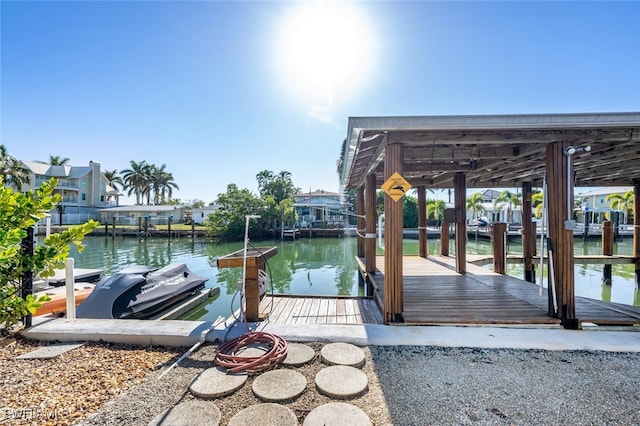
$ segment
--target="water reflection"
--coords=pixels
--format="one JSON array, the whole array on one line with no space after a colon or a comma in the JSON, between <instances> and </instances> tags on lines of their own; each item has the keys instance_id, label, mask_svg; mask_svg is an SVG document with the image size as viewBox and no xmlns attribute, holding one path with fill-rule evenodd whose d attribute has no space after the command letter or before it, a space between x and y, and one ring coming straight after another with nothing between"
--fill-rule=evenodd
<instances>
[{"instance_id":1,"label":"water reflection","mask_svg":"<svg viewBox=\"0 0 640 426\"><path fill-rule=\"evenodd\" d=\"M232 307L231 302L242 276L241 268L217 268L209 265L216 258L243 249L243 243L216 244L204 239L180 238L173 239L155 238L144 239L117 237L89 237L85 239L86 249L79 255L73 248L71 256L75 258L77 268L97 268L105 270L104 275L108 275L132 264L148 265L160 267L172 262L184 262L193 272L208 278L207 287L221 287L220 296L216 302L206 308L205 319L214 320L220 315L229 316L238 302ZM278 247L278 254L269 260L267 271L270 276L274 293L321 295L364 295L364 287L358 285L357 265L354 260L356 253L356 242L355 238L329 239L317 239L287 241L270 241L255 243L259 247ZM640 306L640 296L635 286L635 265L612 265L613 283L610 288L602 288L602 265L575 265L576 295ZM588 255L601 253L600 241L585 242L577 239L574 252ZM470 240L467 249L469 254L491 254L491 244L484 240ZM632 250L630 239L615 242L614 253L630 255ZM417 240L405 240L403 249L404 255L417 255L419 247ZM521 278L524 274L522 264L507 264L507 274ZM511 241L508 254L521 254L520 242ZM438 241L429 240L429 254L435 254L439 249ZM545 265L544 282L545 287L547 269ZM540 275L539 265L535 275Z\"/></svg>"}]
</instances>

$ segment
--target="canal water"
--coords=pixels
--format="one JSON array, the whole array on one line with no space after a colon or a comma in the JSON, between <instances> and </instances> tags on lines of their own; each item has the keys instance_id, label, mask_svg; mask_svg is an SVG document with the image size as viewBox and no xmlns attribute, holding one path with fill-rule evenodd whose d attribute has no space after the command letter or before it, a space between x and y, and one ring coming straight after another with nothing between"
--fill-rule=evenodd
<instances>
[{"instance_id":1,"label":"canal water","mask_svg":"<svg viewBox=\"0 0 640 426\"><path fill-rule=\"evenodd\" d=\"M183 262L194 272L209 279L205 285L210 288L220 287L220 294L187 315L185 319L214 321L218 316L228 317L239 308L239 299L237 295L238 283L242 278L242 268L229 268L219 269L211 264L215 259L242 249L243 243L214 243L207 239L178 238L174 239L160 238L88 237L84 239L85 249L80 253L72 249L70 256L74 258L76 268L94 268L103 270L104 277L133 264L161 267L173 262ZM282 241L263 241L250 243L258 247L278 247L278 254L268 260L267 269L275 293L287 294L363 296L365 288L358 286L358 271L354 259L356 255L356 238L314 238ZM640 306L640 294L635 288L633 265L613 265L613 283L610 287L601 285L602 265L575 265L576 295L631 305ZM601 249L599 241L584 242L575 240L575 254L600 254ZM470 240L466 250L471 254L491 254L491 246L487 240ZM624 239L615 244L615 254L632 255L631 239ZM418 255L418 240L404 240L404 255ZM523 265L509 264L507 273L518 278L523 276ZM509 254L521 254L521 243L509 242ZM429 239L429 252L433 254L439 252L439 241Z\"/></svg>"}]
</instances>

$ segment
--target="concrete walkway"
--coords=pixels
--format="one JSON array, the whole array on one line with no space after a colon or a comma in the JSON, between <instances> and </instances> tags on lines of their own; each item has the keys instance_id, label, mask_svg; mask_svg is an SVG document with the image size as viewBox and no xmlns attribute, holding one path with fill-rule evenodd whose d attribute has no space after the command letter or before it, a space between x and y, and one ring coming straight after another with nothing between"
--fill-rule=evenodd
<instances>
[{"instance_id":1,"label":"concrete walkway","mask_svg":"<svg viewBox=\"0 0 640 426\"><path fill-rule=\"evenodd\" d=\"M406 345L453 347L561 350L597 350L617 352L640 352L640 329L611 330L603 327L595 327L585 330L570 330L554 327L533 327L421 326L313 324L285 325L266 323L250 324L251 329L277 334L289 342L345 342L362 346L375 345L391 346ZM191 346L200 340L202 333L212 328L212 323L199 321L100 320L94 319L82 319L70 320L62 318L58 319L34 320L34 326L22 333L25 337L39 340L68 342L89 341L103 341L144 345ZM206 340L211 342L229 339L248 332L244 324L222 323L206 334Z\"/></svg>"}]
</instances>

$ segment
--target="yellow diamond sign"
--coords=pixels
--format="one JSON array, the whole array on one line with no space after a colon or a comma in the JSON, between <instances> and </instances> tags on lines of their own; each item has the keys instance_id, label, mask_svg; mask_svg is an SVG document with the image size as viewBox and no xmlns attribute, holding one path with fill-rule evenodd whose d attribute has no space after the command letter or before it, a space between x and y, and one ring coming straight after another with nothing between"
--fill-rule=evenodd
<instances>
[{"instance_id":1,"label":"yellow diamond sign","mask_svg":"<svg viewBox=\"0 0 640 426\"><path fill-rule=\"evenodd\" d=\"M381 189L389 196L395 201L397 201L402 198L409 189L411 189L411 185L398 173L396 172L391 176L382 184Z\"/></svg>"}]
</instances>

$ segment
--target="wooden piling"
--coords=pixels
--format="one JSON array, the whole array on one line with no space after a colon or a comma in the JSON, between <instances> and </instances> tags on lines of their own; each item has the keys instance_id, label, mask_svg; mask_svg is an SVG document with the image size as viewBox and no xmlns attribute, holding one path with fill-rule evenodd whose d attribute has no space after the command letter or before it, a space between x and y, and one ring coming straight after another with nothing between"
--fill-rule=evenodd
<instances>
[{"instance_id":1,"label":"wooden piling","mask_svg":"<svg viewBox=\"0 0 640 426\"><path fill-rule=\"evenodd\" d=\"M385 252L384 261L385 265L384 292L384 323L402 322L403 302L403 198L395 200L385 193L384 209L385 213ZM403 171L403 144L388 144L385 149L384 170L385 181L391 177L396 172L402 175Z\"/></svg>"},{"instance_id":2,"label":"wooden piling","mask_svg":"<svg viewBox=\"0 0 640 426\"><path fill-rule=\"evenodd\" d=\"M418 224L419 246L419 255L424 258L428 257L428 241L427 228L426 205L426 188L423 186L417 186L418 198Z\"/></svg>"},{"instance_id":3,"label":"wooden piling","mask_svg":"<svg viewBox=\"0 0 640 426\"><path fill-rule=\"evenodd\" d=\"M502 274L506 274L506 245L505 243L506 239L507 227L506 223L497 222L492 225L493 261L493 268L495 273Z\"/></svg>"},{"instance_id":4,"label":"wooden piling","mask_svg":"<svg viewBox=\"0 0 640 426\"><path fill-rule=\"evenodd\" d=\"M376 208L376 174L371 174L366 176L365 181L365 264L367 273L375 274L376 270L376 223L377 219Z\"/></svg>"},{"instance_id":5,"label":"wooden piling","mask_svg":"<svg viewBox=\"0 0 640 426\"><path fill-rule=\"evenodd\" d=\"M524 279L529 282L535 283L535 263L533 259L536 249L536 227L532 220L532 186L531 182L523 182L522 187L522 246L524 262Z\"/></svg>"},{"instance_id":6,"label":"wooden piling","mask_svg":"<svg viewBox=\"0 0 640 426\"><path fill-rule=\"evenodd\" d=\"M466 273L466 239L467 235L466 228L466 177L464 173L460 172L456 172L454 179L454 194L456 217L455 227L456 271L461 274Z\"/></svg>"},{"instance_id":7,"label":"wooden piling","mask_svg":"<svg viewBox=\"0 0 640 426\"><path fill-rule=\"evenodd\" d=\"M449 256L449 237L450 223L446 222L442 222L440 230L440 242L441 240L440 249L440 256Z\"/></svg>"},{"instance_id":8,"label":"wooden piling","mask_svg":"<svg viewBox=\"0 0 640 426\"><path fill-rule=\"evenodd\" d=\"M635 267L636 287L640 290L640 182L635 180L634 185L634 193L633 214L634 218L633 245L633 255L635 259Z\"/></svg>"},{"instance_id":9,"label":"wooden piling","mask_svg":"<svg viewBox=\"0 0 640 426\"><path fill-rule=\"evenodd\" d=\"M365 198L364 185L358 188L356 195L356 212L357 216L356 221L356 227L357 231L356 235L357 241L357 257L364 257L365 253L365 242L363 237L365 233Z\"/></svg>"},{"instance_id":10,"label":"wooden piling","mask_svg":"<svg viewBox=\"0 0 640 426\"><path fill-rule=\"evenodd\" d=\"M613 224L611 221L604 221L602 224L602 256L613 256L613 251L614 233ZM605 263L603 269L603 284L607 285L611 285L612 281L612 265Z\"/></svg>"}]
</instances>

